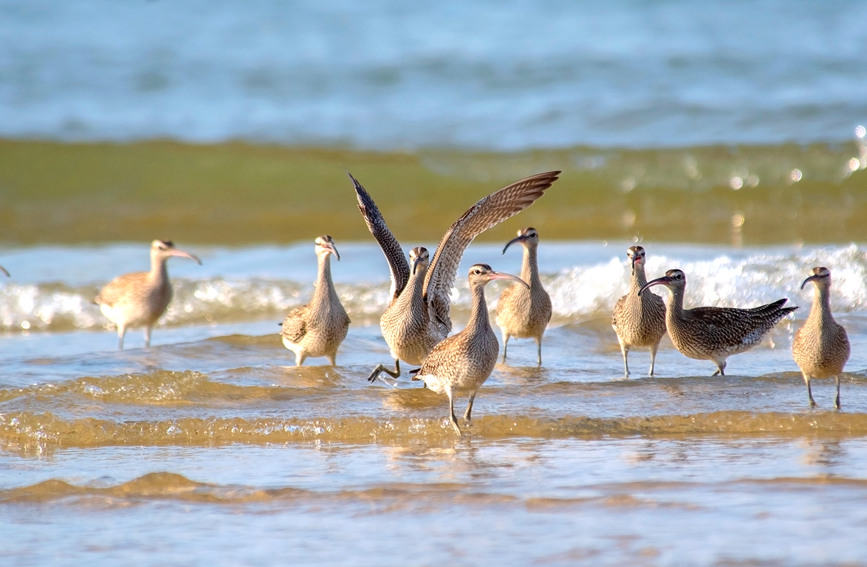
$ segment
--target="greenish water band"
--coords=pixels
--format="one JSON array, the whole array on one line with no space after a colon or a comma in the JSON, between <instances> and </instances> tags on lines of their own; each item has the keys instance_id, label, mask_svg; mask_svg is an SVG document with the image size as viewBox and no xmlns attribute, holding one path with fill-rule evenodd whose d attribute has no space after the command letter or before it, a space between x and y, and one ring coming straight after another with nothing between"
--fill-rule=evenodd
<instances>
[{"instance_id":1,"label":"greenish water band","mask_svg":"<svg viewBox=\"0 0 867 567\"><path fill-rule=\"evenodd\" d=\"M407 153L249 145L242 143L195 145L158 141L118 144L0 140L0 221L3 241L10 244L75 243L172 239L185 243L234 245L295 242L328 232L340 241L369 239L346 174L350 170L372 193L393 231L404 242L434 242L466 208L483 196L512 181L544 170L563 169L561 179L529 210L483 235L482 240L503 240L521 226L537 226L544 239L646 239L654 241L747 244L860 241L867 239L867 187L864 150L859 144L673 148L650 150L581 148L513 153L477 153L445 149Z\"/></svg>"}]
</instances>

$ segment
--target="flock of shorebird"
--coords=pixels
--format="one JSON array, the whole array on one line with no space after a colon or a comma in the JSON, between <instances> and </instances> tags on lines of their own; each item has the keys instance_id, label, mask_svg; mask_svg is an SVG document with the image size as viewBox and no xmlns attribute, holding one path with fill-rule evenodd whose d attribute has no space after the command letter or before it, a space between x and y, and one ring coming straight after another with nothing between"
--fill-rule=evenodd
<instances>
[{"instance_id":1,"label":"flock of shorebird","mask_svg":"<svg viewBox=\"0 0 867 567\"><path fill-rule=\"evenodd\" d=\"M497 272L486 264L473 264L468 273L472 301L470 317L464 329L451 336L450 294L464 250L479 234L529 207L558 179L560 171L550 171L519 180L481 199L466 211L443 235L432 258L424 247L411 248L408 259L367 190L351 175L360 211L373 237L378 241L389 266L391 278L390 301L379 322L395 366L377 365L367 379L372 382L379 379L394 386L401 373L400 361L420 367L410 372L431 390L448 396L450 422L457 435L463 435L454 411L454 396L460 392L470 395L464 418L469 424L475 395L493 371L500 346L491 326L484 292L486 284L496 279L513 280L498 301L495 318L504 342L503 358L505 362L510 338L533 338L537 346L537 363L542 364L541 343L552 313L552 303L540 280L537 259L539 235L535 228L524 228L504 246L503 253L514 243L524 247L520 277ZM651 356L650 375L654 374L656 352L666 331L675 347L687 357L711 361L718 367L714 375L723 375L728 357L755 347L776 324L797 307L783 307L786 298L754 308L708 307L683 308L686 275L676 268L657 279L646 281L644 248L632 245L626 252L632 268L629 292L616 302L611 320L622 351L625 375L629 376L628 353L632 347L649 347ZM330 256L341 259L332 237L323 234L314 241L319 270L310 303L291 310L281 324L282 343L294 353L298 367L309 357L327 357L332 366L351 322L337 295L331 276ZM165 265L168 258L178 255L201 263L197 257L174 247L171 241L154 240L151 246L151 271L122 275L105 286L95 299L104 315L116 325L121 350L126 329L143 325L148 346L152 327L170 303L172 292ZM835 377L837 392L834 405L840 409L840 376L851 352L846 332L833 318L829 305L830 271L817 266L800 287L812 282L817 290L809 317L795 336L792 354L804 377L811 406L815 406L810 379ZM660 284L668 289L667 303L649 289Z\"/></svg>"}]
</instances>

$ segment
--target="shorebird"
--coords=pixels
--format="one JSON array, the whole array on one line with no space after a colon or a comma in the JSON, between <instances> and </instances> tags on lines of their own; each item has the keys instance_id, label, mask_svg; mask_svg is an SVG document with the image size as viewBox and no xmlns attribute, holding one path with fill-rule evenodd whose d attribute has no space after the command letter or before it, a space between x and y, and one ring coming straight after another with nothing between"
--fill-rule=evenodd
<instances>
[{"instance_id":1,"label":"shorebird","mask_svg":"<svg viewBox=\"0 0 867 567\"><path fill-rule=\"evenodd\" d=\"M504 343L503 361L506 360L509 338L533 338L537 345L537 362L540 367L542 363L541 350L542 338L552 314L552 305L549 295L543 287L539 274L537 255L539 236L535 228L529 227L518 231L517 236L508 242L503 249L503 255L512 244L519 243L524 247L520 277L523 282L513 284L504 290L498 300L496 322L501 331Z\"/></svg>"},{"instance_id":2,"label":"shorebird","mask_svg":"<svg viewBox=\"0 0 867 567\"><path fill-rule=\"evenodd\" d=\"M119 276L104 286L95 298L94 303L98 304L102 313L117 326L118 342L119 350L123 350L124 337L128 328L145 326L145 346L149 348L152 327L165 312L172 298L172 287L168 277L166 262L172 256L189 258L201 265L201 261L195 255L175 248L171 241L155 240L151 242L150 253L151 268L149 272L134 272Z\"/></svg>"},{"instance_id":3,"label":"shorebird","mask_svg":"<svg viewBox=\"0 0 867 567\"><path fill-rule=\"evenodd\" d=\"M619 341L623 359L625 376L629 377L628 354L631 347L649 347L651 356L649 375L654 376L655 360L659 344L666 331L665 305L661 297L650 292L639 294L639 290L647 284L645 269L646 256L644 248L640 246L633 246L627 249L627 256L630 260L631 268L630 291L616 302L612 316L612 325Z\"/></svg>"},{"instance_id":4,"label":"shorebird","mask_svg":"<svg viewBox=\"0 0 867 567\"><path fill-rule=\"evenodd\" d=\"M315 238L315 251L318 262L318 273L312 298L307 305L296 307L289 312L282 323L281 335L284 346L295 354L296 366L301 366L308 356L312 357L327 356L331 365L335 366L337 350L347 335L350 320L335 290L332 280L329 255L333 254L339 261L340 257L332 237L327 235Z\"/></svg>"},{"instance_id":5,"label":"shorebird","mask_svg":"<svg viewBox=\"0 0 867 567\"><path fill-rule=\"evenodd\" d=\"M723 375L728 357L748 350L757 345L779 320L798 308L782 306L788 300L784 298L772 303L749 309L722 307L701 307L684 310L683 305L686 276L680 269L667 270L665 276L649 281L638 292L639 296L652 286L665 285L669 291L666 309L666 325L669 336L677 349L686 356L695 359L713 361L718 369L712 376Z\"/></svg>"},{"instance_id":6,"label":"shorebird","mask_svg":"<svg viewBox=\"0 0 867 567\"><path fill-rule=\"evenodd\" d=\"M456 393L469 392L469 401L464 417L469 423L475 397L479 388L489 377L496 363L499 346L496 335L491 327L484 292L485 285L496 279L509 279L524 283L519 278L513 275L496 272L487 264L476 264L469 269L469 283L472 299L471 314L466 327L458 333L443 340L435 345L415 374L412 380L423 380L427 388L437 393L446 393L449 401L449 419L456 433L463 436L454 412L454 397Z\"/></svg>"},{"instance_id":7,"label":"shorebird","mask_svg":"<svg viewBox=\"0 0 867 567\"><path fill-rule=\"evenodd\" d=\"M840 377L850 354L850 346L846 330L834 320L830 307L830 292L831 280L830 271L825 267L815 267L808 278L801 283L801 290L809 282L813 282L815 289L814 300L808 317L805 323L796 333L792 348L794 360L801 369L807 388L809 402L811 407L816 406L811 390L811 378L835 378L836 388L835 408L840 409Z\"/></svg>"},{"instance_id":8,"label":"shorebird","mask_svg":"<svg viewBox=\"0 0 867 567\"><path fill-rule=\"evenodd\" d=\"M466 211L446 232L441 239L432 260L428 263L428 251L423 248L415 248L411 257L413 264L411 269L397 240L388 227L376 204L361 184L350 174L356 192L359 208L371 233L380 245L389 265L391 278L390 303L380 321L380 326L394 362L393 370L381 364L374 369L367 379L372 382L379 378L390 383L379 375L384 372L394 378L400 377L400 359L411 364L421 364L432 347L447 336L451 329L449 293L454 283L461 258L465 249L479 234L530 206L559 178L559 170L535 175L515 182L481 199Z\"/></svg>"}]
</instances>

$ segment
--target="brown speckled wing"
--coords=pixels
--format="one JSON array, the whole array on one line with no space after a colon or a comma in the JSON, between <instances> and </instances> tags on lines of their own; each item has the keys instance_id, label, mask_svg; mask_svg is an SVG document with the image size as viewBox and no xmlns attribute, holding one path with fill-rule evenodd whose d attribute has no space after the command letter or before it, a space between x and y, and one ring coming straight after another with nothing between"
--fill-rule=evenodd
<instances>
[{"instance_id":1,"label":"brown speckled wing","mask_svg":"<svg viewBox=\"0 0 867 567\"><path fill-rule=\"evenodd\" d=\"M290 311L282 323L281 334L284 338L293 343L297 343L303 338L307 331L307 318L308 306L301 306L295 308Z\"/></svg>"},{"instance_id":2,"label":"brown speckled wing","mask_svg":"<svg viewBox=\"0 0 867 567\"><path fill-rule=\"evenodd\" d=\"M102 288L93 301L97 304L112 307L123 300L136 296L147 280L147 272L133 272L116 277Z\"/></svg>"},{"instance_id":3,"label":"brown speckled wing","mask_svg":"<svg viewBox=\"0 0 867 567\"><path fill-rule=\"evenodd\" d=\"M551 171L526 178L511 184L487 196L476 203L457 220L443 236L437 248L426 276L424 287L425 298L429 303L438 321L450 330L451 324L449 315L450 307L449 293L454 284L460 260L466 247L482 232L511 217L533 204L558 178L560 171Z\"/></svg>"},{"instance_id":4,"label":"brown speckled wing","mask_svg":"<svg viewBox=\"0 0 867 567\"><path fill-rule=\"evenodd\" d=\"M391 279L390 302L394 301L403 290L408 280L410 273L409 265L398 241L388 227L381 213L373 200L364 188L352 175L348 174L354 185L358 202L358 207L367 224L369 231L379 244L389 265Z\"/></svg>"},{"instance_id":5,"label":"brown speckled wing","mask_svg":"<svg viewBox=\"0 0 867 567\"><path fill-rule=\"evenodd\" d=\"M761 341L763 336L781 319L797 308L792 307L786 308L780 308L784 300L756 308L749 309L706 307L700 307L689 310L694 320L701 321L701 325L692 326L692 332L719 348L730 347L746 344L755 344Z\"/></svg>"}]
</instances>

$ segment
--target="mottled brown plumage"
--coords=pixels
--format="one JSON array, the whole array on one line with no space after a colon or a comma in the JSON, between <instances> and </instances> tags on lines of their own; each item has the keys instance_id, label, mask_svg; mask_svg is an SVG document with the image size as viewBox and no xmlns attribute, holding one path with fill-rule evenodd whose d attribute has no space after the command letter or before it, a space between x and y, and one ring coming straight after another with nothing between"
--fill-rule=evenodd
<instances>
[{"instance_id":1,"label":"mottled brown plumage","mask_svg":"<svg viewBox=\"0 0 867 567\"><path fill-rule=\"evenodd\" d=\"M639 290L639 295L654 285L665 285L669 291L666 313L666 323L667 331L676 348L685 356L696 359L713 361L718 369L712 376L724 375L727 357L744 352L757 345L779 320L794 311L798 307L784 307L785 298L769 304L747 309L720 307L701 307L684 310L683 305L686 276L680 269L667 270L665 276L650 281Z\"/></svg>"},{"instance_id":2,"label":"mottled brown plumage","mask_svg":"<svg viewBox=\"0 0 867 567\"><path fill-rule=\"evenodd\" d=\"M318 264L318 272L313 294L309 303L291 310L282 323L281 335L284 346L295 354L297 366L301 366L307 357L326 356L333 367L336 363L337 350L347 335L350 320L335 290L332 279L330 265L330 255L334 254L339 261L340 257L331 236L323 235L315 239L315 248Z\"/></svg>"},{"instance_id":3,"label":"mottled brown plumage","mask_svg":"<svg viewBox=\"0 0 867 567\"><path fill-rule=\"evenodd\" d=\"M381 372L386 372L396 379L399 375L399 361L403 360L409 364L420 365L435 344L445 337L443 330L429 311L429 304L423 300L423 285L429 262L429 253L425 247L417 247L410 250L411 273L404 289L390 304L380 319L380 325L383 336L389 346L395 362L395 373L380 363L369 377L369 381L374 381Z\"/></svg>"},{"instance_id":4,"label":"mottled brown plumage","mask_svg":"<svg viewBox=\"0 0 867 567\"><path fill-rule=\"evenodd\" d=\"M793 344L793 358L800 368L807 387L809 403L812 408L816 406L811 390L811 378L835 378L836 388L835 407L840 410L840 378L850 354L850 346L846 330L834 320L830 307L830 296L831 278L830 271L824 267L815 267L808 278L801 283L801 290L809 281L815 285L815 294L810 313L804 325L797 331Z\"/></svg>"},{"instance_id":5,"label":"mottled brown plumage","mask_svg":"<svg viewBox=\"0 0 867 567\"><path fill-rule=\"evenodd\" d=\"M400 375L399 360L417 360L417 353L426 351L447 336L451 329L449 292L453 287L459 263L465 249L479 234L528 207L537 199L558 179L559 170L535 175L511 184L481 199L466 211L444 234L430 263L415 263L412 273L399 243L389 229L377 206L362 185L350 175L355 188L359 207L371 233L380 245L389 265L391 276L390 304L387 317L383 316L380 325L395 362L394 371L378 364L369 377L372 382L384 372L396 378ZM418 278L408 297L402 300L413 273Z\"/></svg>"},{"instance_id":6,"label":"mottled brown plumage","mask_svg":"<svg viewBox=\"0 0 867 567\"><path fill-rule=\"evenodd\" d=\"M469 282L472 299L471 315L466 327L458 333L443 340L435 345L412 380L423 380L428 388L437 393L445 393L449 400L449 419L456 433L462 435L454 411L454 397L456 393L469 392L469 402L464 417L469 422L474 401L477 391L490 375L495 365L499 347L496 335L491 328L484 292L485 285L496 279L510 279L521 282L516 276L495 272L487 264L476 264L469 269Z\"/></svg>"},{"instance_id":7,"label":"mottled brown plumage","mask_svg":"<svg viewBox=\"0 0 867 567\"><path fill-rule=\"evenodd\" d=\"M665 314L665 304L658 295L648 292L639 295L638 291L647 284L645 270L646 256L644 248L640 246L633 246L627 249L627 256L630 260L631 274L629 292L616 302L612 316L612 324L619 342L623 359L625 376L629 377L628 354L631 347L650 347L651 357L649 375L654 376L655 360L659 344L666 331Z\"/></svg>"},{"instance_id":8,"label":"mottled brown plumage","mask_svg":"<svg viewBox=\"0 0 867 567\"><path fill-rule=\"evenodd\" d=\"M151 271L130 273L119 276L104 286L95 298L94 303L98 304L102 313L117 326L119 350L123 349L124 337L127 329L140 326L145 327L145 346L149 347L152 327L167 309L172 297L172 287L168 277L166 266L167 259L173 256L189 258L201 264L197 257L189 253L175 248L171 241L154 240L151 244L150 253Z\"/></svg>"},{"instance_id":9,"label":"mottled brown plumage","mask_svg":"<svg viewBox=\"0 0 867 567\"><path fill-rule=\"evenodd\" d=\"M552 305L549 295L544 289L539 274L537 255L539 240L538 232L532 226L518 231L518 236L507 243L503 250L503 254L513 243L520 243L524 249L520 276L523 281L511 285L503 291L498 301L496 322L501 331L504 343L503 361L506 360L509 338L533 338L537 345L537 364L542 366L541 345L543 336L552 314Z\"/></svg>"}]
</instances>

